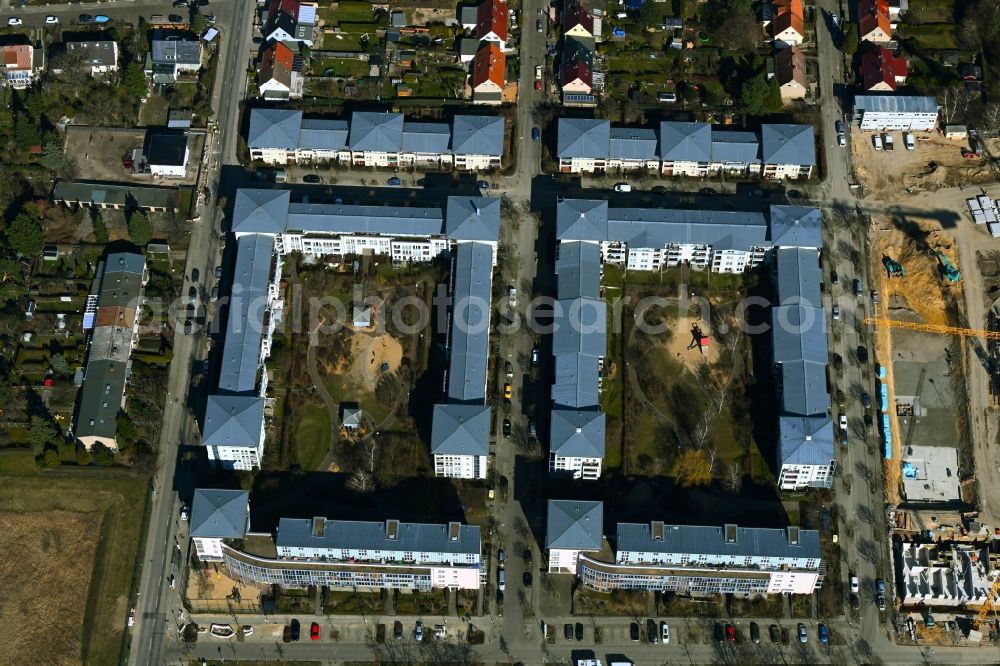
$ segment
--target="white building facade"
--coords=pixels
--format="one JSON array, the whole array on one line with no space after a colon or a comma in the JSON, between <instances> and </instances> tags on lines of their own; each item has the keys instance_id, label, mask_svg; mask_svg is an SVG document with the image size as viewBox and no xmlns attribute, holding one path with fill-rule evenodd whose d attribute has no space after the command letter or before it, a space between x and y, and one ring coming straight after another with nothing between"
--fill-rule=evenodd
<instances>
[{"instance_id":1,"label":"white building facade","mask_svg":"<svg viewBox=\"0 0 1000 666\"><path fill-rule=\"evenodd\" d=\"M926 96L880 95L856 95L854 101L854 121L858 123L861 130L870 132L892 130L917 131L933 131L937 126L939 105L934 97Z\"/></svg>"}]
</instances>

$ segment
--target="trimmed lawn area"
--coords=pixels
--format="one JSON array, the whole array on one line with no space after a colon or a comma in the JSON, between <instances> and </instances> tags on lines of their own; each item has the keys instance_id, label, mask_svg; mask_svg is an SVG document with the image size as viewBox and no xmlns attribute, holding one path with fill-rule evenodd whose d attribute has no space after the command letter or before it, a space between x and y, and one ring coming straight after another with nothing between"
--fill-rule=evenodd
<instances>
[{"instance_id":1,"label":"trimmed lawn area","mask_svg":"<svg viewBox=\"0 0 1000 666\"><path fill-rule=\"evenodd\" d=\"M298 461L304 471L319 471L319 467L329 451L331 430L330 416L325 406L321 403L310 404L302 409L295 433L296 448Z\"/></svg>"},{"instance_id":2,"label":"trimmed lawn area","mask_svg":"<svg viewBox=\"0 0 1000 666\"><path fill-rule=\"evenodd\" d=\"M370 68L368 63L363 61L347 58L318 58L311 61L311 65L314 76L334 76L350 78L356 78L367 76Z\"/></svg>"},{"instance_id":3,"label":"trimmed lawn area","mask_svg":"<svg viewBox=\"0 0 1000 666\"><path fill-rule=\"evenodd\" d=\"M116 664L124 645L124 630L148 494L148 484L142 479L99 479L83 473L76 479L41 473L36 476L5 476L0 484L0 524L6 535L7 551L0 553L0 573L8 590L0 604L6 640L0 650L0 663L71 663ZM0 466L3 472L27 473L10 464L12 456L0 456L7 464Z\"/></svg>"}]
</instances>

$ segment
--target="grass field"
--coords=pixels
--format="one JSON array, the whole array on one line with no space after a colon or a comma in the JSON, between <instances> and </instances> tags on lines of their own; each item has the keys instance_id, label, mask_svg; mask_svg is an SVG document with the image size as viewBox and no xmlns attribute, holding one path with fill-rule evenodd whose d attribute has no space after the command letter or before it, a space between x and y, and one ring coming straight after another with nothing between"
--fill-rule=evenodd
<instances>
[{"instance_id":1,"label":"grass field","mask_svg":"<svg viewBox=\"0 0 1000 666\"><path fill-rule=\"evenodd\" d=\"M6 593L0 601L0 629L7 638L0 648L0 663L19 664L117 664L128 610L128 592L132 581L147 495L147 484L140 480L109 480L85 477L63 478L43 475L5 476L0 483L0 527L7 536L7 552L0 551L0 577L5 583ZM19 471L8 455L2 457L0 475Z\"/></svg>"},{"instance_id":2,"label":"grass field","mask_svg":"<svg viewBox=\"0 0 1000 666\"><path fill-rule=\"evenodd\" d=\"M330 449L330 438L331 428L330 417L327 408L320 402L303 407L295 433L295 438L298 461L304 471L318 471L320 465Z\"/></svg>"}]
</instances>

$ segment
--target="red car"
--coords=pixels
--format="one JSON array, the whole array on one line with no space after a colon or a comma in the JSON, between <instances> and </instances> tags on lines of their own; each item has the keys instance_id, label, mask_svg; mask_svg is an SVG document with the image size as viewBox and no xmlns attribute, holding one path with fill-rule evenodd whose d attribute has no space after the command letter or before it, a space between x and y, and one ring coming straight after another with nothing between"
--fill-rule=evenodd
<instances>
[{"instance_id":1,"label":"red car","mask_svg":"<svg viewBox=\"0 0 1000 666\"><path fill-rule=\"evenodd\" d=\"M320 637L320 628L318 623L312 622L310 630L310 636L312 641L318 641Z\"/></svg>"},{"instance_id":2,"label":"red car","mask_svg":"<svg viewBox=\"0 0 1000 666\"><path fill-rule=\"evenodd\" d=\"M536 91L541 91L542 89L542 83L540 80L536 80L534 86Z\"/></svg>"},{"instance_id":3,"label":"red car","mask_svg":"<svg viewBox=\"0 0 1000 666\"><path fill-rule=\"evenodd\" d=\"M730 624L726 624L726 637L729 642L736 642L736 635L734 625Z\"/></svg>"}]
</instances>

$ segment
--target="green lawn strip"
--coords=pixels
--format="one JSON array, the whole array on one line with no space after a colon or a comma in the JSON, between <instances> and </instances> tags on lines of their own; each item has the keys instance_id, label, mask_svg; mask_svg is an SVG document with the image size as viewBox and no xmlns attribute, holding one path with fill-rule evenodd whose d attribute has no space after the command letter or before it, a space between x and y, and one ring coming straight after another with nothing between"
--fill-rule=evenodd
<instances>
[{"instance_id":1,"label":"green lawn strip","mask_svg":"<svg viewBox=\"0 0 1000 666\"><path fill-rule=\"evenodd\" d=\"M295 434L296 449L298 461L303 470L316 471L329 451L331 430L330 416L326 407L321 401L301 408Z\"/></svg>"},{"instance_id":2,"label":"green lawn strip","mask_svg":"<svg viewBox=\"0 0 1000 666\"><path fill-rule=\"evenodd\" d=\"M367 76L370 68L368 62L347 58L316 58L311 61L312 72L314 76L334 76L348 78L356 78Z\"/></svg>"}]
</instances>

